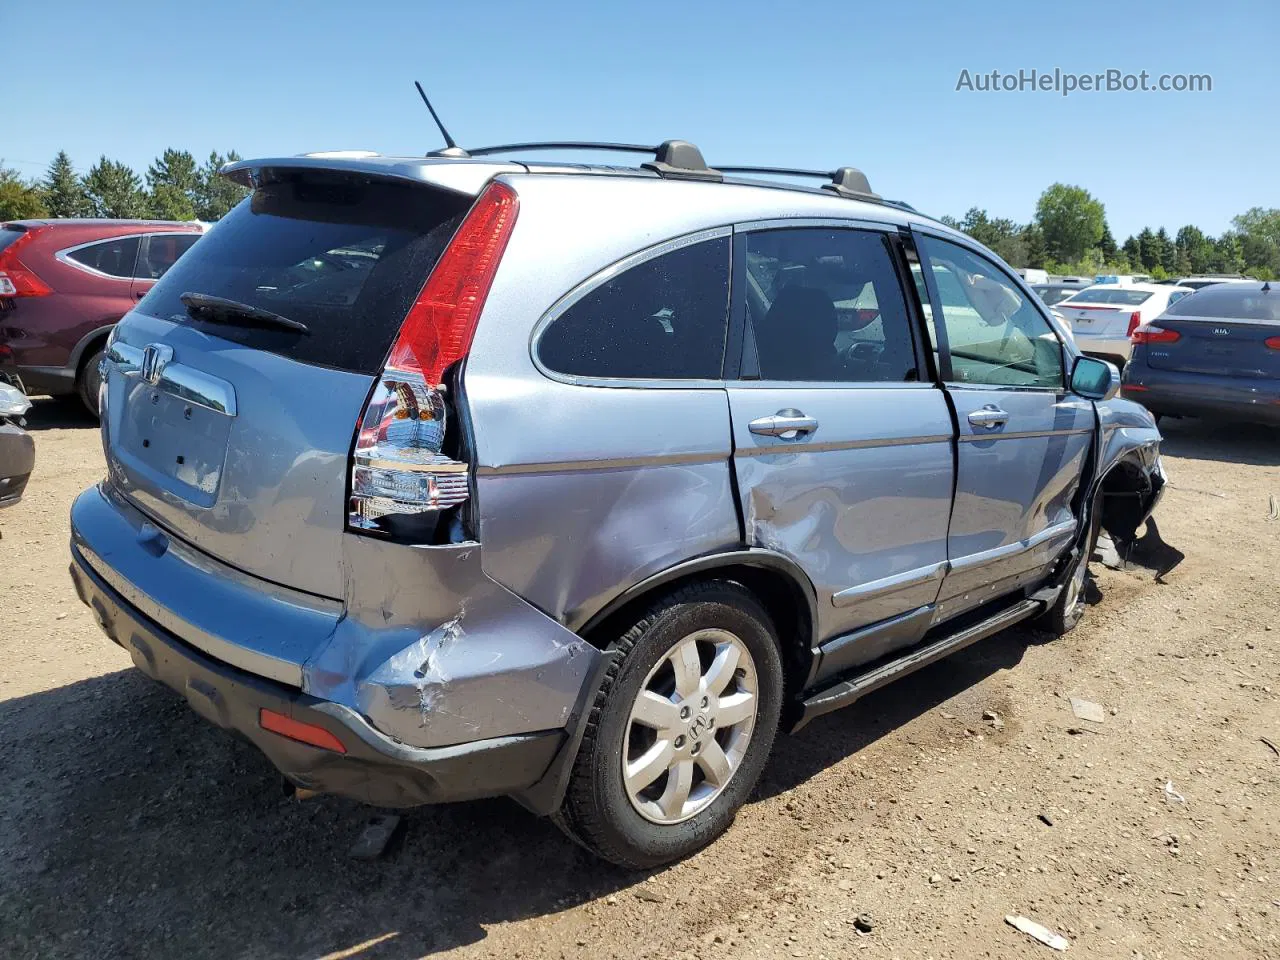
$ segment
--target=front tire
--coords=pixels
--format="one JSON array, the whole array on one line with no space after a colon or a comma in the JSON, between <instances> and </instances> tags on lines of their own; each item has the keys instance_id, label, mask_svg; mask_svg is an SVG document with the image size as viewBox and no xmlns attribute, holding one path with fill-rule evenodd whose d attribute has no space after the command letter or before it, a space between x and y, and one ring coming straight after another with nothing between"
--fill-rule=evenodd
<instances>
[{"instance_id":1,"label":"front tire","mask_svg":"<svg viewBox=\"0 0 1280 960\"><path fill-rule=\"evenodd\" d=\"M1055 637L1061 637L1072 631L1081 620L1086 608L1085 596L1089 561L1095 549L1101 528L1102 493L1095 497L1090 511L1089 522L1090 526L1084 547L1074 561L1067 581L1054 604L1041 618L1039 625Z\"/></svg>"},{"instance_id":2,"label":"front tire","mask_svg":"<svg viewBox=\"0 0 1280 960\"><path fill-rule=\"evenodd\" d=\"M717 581L684 587L662 598L625 630L610 648L615 658L594 701L563 804L554 819L572 838L606 860L628 868L652 868L684 858L719 837L728 827L758 781L775 739L782 701L783 671L776 634L771 620L750 592L737 584Z\"/></svg>"}]
</instances>

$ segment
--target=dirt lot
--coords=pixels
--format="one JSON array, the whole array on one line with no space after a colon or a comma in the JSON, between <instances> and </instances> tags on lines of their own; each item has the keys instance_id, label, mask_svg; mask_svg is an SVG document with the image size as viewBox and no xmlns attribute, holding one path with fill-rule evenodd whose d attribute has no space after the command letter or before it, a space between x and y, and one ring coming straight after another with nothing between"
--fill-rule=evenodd
<instances>
[{"instance_id":1,"label":"dirt lot","mask_svg":"<svg viewBox=\"0 0 1280 960\"><path fill-rule=\"evenodd\" d=\"M33 412L39 464L25 500L0 517L0 957L346 957L391 960L442 953L462 957L1049 957L1054 953L1004 924L1005 914L1023 914L1070 938L1072 955L1092 957L1280 957L1280 756L1260 738L1280 746L1280 689L1275 644L1280 636L1280 521L1268 521L1270 493L1280 498L1280 435L1263 430L1166 421L1166 460L1173 484L1159 511L1164 537L1189 555L1163 586L1140 572L1097 569L1100 599L1073 635L1054 644L1029 629L1013 629L783 740L758 794L725 838L693 859L650 877L631 875L597 863L512 803L501 801L412 812L402 842L383 860L359 863L346 856L370 811L339 800L286 800L270 767L253 749L198 720L176 696L144 679L102 636L66 576L69 504L104 472L97 432L72 406L42 401ZM1105 704L1105 723L1093 726L1071 716L1071 695ZM852 926L860 913L874 922L867 936Z\"/></svg>"}]
</instances>

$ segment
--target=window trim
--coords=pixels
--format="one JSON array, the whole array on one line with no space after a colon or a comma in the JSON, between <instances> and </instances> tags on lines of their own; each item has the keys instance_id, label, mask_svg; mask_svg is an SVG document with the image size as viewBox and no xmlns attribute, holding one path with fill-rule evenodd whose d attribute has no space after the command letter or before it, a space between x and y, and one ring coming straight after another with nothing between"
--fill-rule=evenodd
<instances>
[{"instance_id":1,"label":"window trim","mask_svg":"<svg viewBox=\"0 0 1280 960\"><path fill-rule=\"evenodd\" d=\"M137 271L145 255L149 255L149 248L152 239L156 237L184 237L189 236L194 238L193 243L203 235L203 231L193 231L169 230L152 232L140 235L142 240L134 266L134 280L155 283L159 278L138 276Z\"/></svg>"},{"instance_id":2,"label":"window trim","mask_svg":"<svg viewBox=\"0 0 1280 960\"><path fill-rule=\"evenodd\" d=\"M132 283L136 278L137 265L145 234L135 233L126 233L113 236L99 238L81 243L56 251L54 255L56 260L72 268L98 278L128 283ZM121 239L137 239L139 244L128 276L119 276L104 272L75 260L72 256L75 252L96 245Z\"/></svg>"},{"instance_id":3,"label":"window trim","mask_svg":"<svg viewBox=\"0 0 1280 960\"><path fill-rule=\"evenodd\" d=\"M726 268L730 299L734 289L732 270L732 225L724 225L674 237L633 253L601 269L572 288L548 308L533 326L529 343L529 356L534 367L544 376L551 380L577 386L674 389L707 388L724 388L724 356L721 357L721 376L717 378L630 378L574 375L552 370L541 361L539 354L540 343L545 331L581 300L622 273L669 253L706 241L726 238L730 239ZM726 305L726 345L732 341L732 299Z\"/></svg>"},{"instance_id":4,"label":"window trim","mask_svg":"<svg viewBox=\"0 0 1280 960\"><path fill-rule=\"evenodd\" d=\"M912 227L913 241L920 259L922 271L931 302L931 309L935 317L943 318L940 293L931 269L926 269L927 252L924 241L933 240L953 245L988 263L1018 290L1041 317L1057 341L1062 359L1062 382L1058 387L1047 386L1004 384L987 384L979 382L955 380L949 341L946 334L945 319L940 325L935 322L935 329L941 329L939 344L940 375L945 386L959 388L1061 394L1070 393L1070 370L1076 356L1046 308L1022 278L1004 267L995 256L974 243L933 230L924 230Z\"/></svg>"},{"instance_id":5,"label":"window trim","mask_svg":"<svg viewBox=\"0 0 1280 960\"><path fill-rule=\"evenodd\" d=\"M900 224L860 219L820 218L774 218L766 220L744 222L734 226L734 263L739 273L746 274L746 241L750 234L767 230L790 229L839 229L880 235L895 278L898 282L907 318L908 328L918 380L912 381L826 380L773 380L757 376L749 379L741 378L741 371L749 366L746 351L749 346L754 349L754 332L747 329L744 275L741 291L736 284L731 286L735 297L731 312L731 323L741 331L737 340L739 345L737 378L729 378L726 364L726 378L735 388L834 389L935 388L928 362L922 353L923 345L912 326L916 323L915 309L902 277L901 254L898 243Z\"/></svg>"}]
</instances>

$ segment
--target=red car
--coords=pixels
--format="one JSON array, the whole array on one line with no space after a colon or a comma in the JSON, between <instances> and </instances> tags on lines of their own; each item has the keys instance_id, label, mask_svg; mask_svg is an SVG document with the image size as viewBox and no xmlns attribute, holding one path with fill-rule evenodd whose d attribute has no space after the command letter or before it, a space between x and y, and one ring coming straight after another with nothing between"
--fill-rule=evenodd
<instances>
[{"instance_id":1,"label":"red car","mask_svg":"<svg viewBox=\"0 0 1280 960\"><path fill-rule=\"evenodd\" d=\"M0 379L17 377L28 394L63 395L77 393L91 412L98 412L98 363L111 328L199 237L205 227L197 223L131 220L80 219L20 220L0 225Z\"/></svg>"}]
</instances>

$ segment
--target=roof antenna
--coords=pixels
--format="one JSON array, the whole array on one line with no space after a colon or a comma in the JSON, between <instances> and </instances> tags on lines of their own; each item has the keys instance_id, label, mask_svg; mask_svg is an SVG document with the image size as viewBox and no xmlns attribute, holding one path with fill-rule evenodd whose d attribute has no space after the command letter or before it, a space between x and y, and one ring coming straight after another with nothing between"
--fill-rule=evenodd
<instances>
[{"instance_id":1,"label":"roof antenna","mask_svg":"<svg viewBox=\"0 0 1280 960\"><path fill-rule=\"evenodd\" d=\"M467 151L459 147L450 135L429 100L420 82L415 80L414 85L440 131L447 147L443 150L431 151L427 156L463 158L469 157Z\"/></svg>"}]
</instances>

